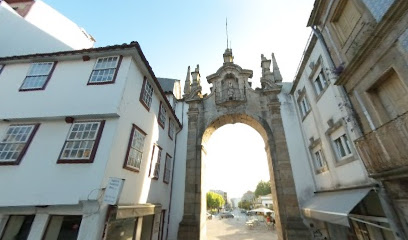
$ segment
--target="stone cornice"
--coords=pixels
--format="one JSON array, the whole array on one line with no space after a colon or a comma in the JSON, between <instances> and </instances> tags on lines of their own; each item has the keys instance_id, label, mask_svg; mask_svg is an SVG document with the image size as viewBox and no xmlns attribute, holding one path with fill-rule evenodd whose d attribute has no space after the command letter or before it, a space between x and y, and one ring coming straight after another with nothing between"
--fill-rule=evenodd
<instances>
[{"instance_id":1,"label":"stone cornice","mask_svg":"<svg viewBox=\"0 0 408 240\"><path fill-rule=\"evenodd\" d=\"M387 36L394 30L393 25L399 24L399 19L407 12L408 6L408 2L404 1L396 1L394 5L390 8L386 15L384 16L382 21L377 24L374 30L369 38L363 43L361 47L343 71L339 76L337 80L334 84L337 85L345 85L353 74L358 70L363 62L368 58L370 54L377 50L377 48L385 38L382 36ZM386 38L386 43L390 46L395 43L400 35L396 34L393 42ZM401 29L401 34L404 30L406 29ZM388 50L388 48L385 50L384 51Z\"/></svg>"},{"instance_id":2,"label":"stone cornice","mask_svg":"<svg viewBox=\"0 0 408 240\"><path fill-rule=\"evenodd\" d=\"M237 71L240 75L246 75L249 77L247 78L252 78L253 74L253 70L243 69L238 65L231 63L225 63L224 65L217 70L217 72L206 77L208 83L212 83L215 79L221 77L221 75L224 71L225 72L230 69L233 70Z\"/></svg>"}]
</instances>

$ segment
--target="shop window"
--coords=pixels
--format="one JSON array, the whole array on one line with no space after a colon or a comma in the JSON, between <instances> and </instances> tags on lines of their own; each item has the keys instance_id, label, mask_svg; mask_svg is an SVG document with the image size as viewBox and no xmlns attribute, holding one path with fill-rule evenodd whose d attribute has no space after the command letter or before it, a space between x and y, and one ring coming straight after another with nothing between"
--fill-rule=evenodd
<instances>
[{"instance_id":1,"label":"shop window","mask_svg":"<svg viewBox=\"0 0 408 240\"><path fill-rule=\"evenodd\" d=\"M44 236L42 240L75 240L77 239L81 223L82 217L83 216L51 216L49 220L47 228Z\"/></svg>"},{"instance_id":2,"label":"shop window","mask_svg":"<svg viewBox=\"0 0 408 240\"><path fill-rule=\"evenodd\" d=\"M27 239L30 232L31 227L34 220L35 215L14 215L10 216L5 227L3 236L0 238L3 240L12 240Z\"/></svg>"}]
</instances>

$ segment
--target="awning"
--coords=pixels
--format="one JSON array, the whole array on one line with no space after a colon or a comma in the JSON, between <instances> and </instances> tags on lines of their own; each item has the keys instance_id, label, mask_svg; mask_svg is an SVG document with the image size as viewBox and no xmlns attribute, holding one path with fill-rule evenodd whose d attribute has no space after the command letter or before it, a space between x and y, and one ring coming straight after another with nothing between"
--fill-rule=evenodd
<instances>
[{"instance_id":1,"label":"awning","mask_svg":"<svg viewBox=\"0 0 408 240\"><path fill-rule=\"evenodd\" d=\"M157 205L147 203L145 204L141 204L126 206L117 206L117 208L116 219L120 219L137 217L141 217L143 216L156 214L161 212L161 210L162 206L159 204L155 204Z\"/></svg>"},{"instance_id":2,"label":"awning","mask_svg":"<svg viewBox=\"0 0 408 240\"><path fill-rule=\"evenodd\" d=\"M318 193L303 206L302 210L305 216L307 217L345 226L350 227L349 222L348 216L351 210L373 189L371 188L364 188L362 189L356 189L330 192Z\"/></svg>"}]
</instances>

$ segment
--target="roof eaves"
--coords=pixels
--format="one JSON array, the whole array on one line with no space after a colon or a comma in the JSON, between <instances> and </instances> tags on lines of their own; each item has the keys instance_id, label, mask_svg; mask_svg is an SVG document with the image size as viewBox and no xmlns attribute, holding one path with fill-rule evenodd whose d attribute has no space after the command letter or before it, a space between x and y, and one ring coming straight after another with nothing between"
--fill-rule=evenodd
<instances>
[{"instance_id":1,"label":"roof eaves","mask_svg":"<svg viewBox=\"0 0 408 240\"><path fill-rule=\"evenodd\" d=\"M311 36L305 48L300 64L296 73L295 79L294 79L292 87L290 91L290 94L293 94L301 77L307 62L308 61L315 46L317 41L317 38L313 32L311 32Z\"/></svg>"},{"instance_id":2,"label":"roof eaves","mask_svg":"<svg viewBox=\"0 0 408 240\"><path fill-rule=\"evenodd\" d=\"M146 58L142 51L140 46L138 42L133 42L131 43L136 43L135 46L142 60L149 72L152 77L153 80L158 87L159 90L166 104L171 111L176 121L180 128L182 128L182 126L174 111L174 110L168 100L160 84Z\"/></svg>"},{"instance_id":3,"label":"roof eaves","mask_svg":"<svg viewBox=\"0 0 408 240\"><path fill-rule=\"evenodd\" d=\"M307 26L307 27L315 25L317 25L318 18L317 17L320 9L323 4L321 2L325 0L315 0L313 8L308 21Z\"/></svg>"}]
</instances>

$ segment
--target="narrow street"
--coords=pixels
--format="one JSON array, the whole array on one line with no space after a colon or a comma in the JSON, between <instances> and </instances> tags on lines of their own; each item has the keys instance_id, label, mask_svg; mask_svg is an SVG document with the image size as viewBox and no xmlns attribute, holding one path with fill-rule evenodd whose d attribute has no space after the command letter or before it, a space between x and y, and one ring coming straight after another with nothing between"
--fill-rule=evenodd
<instances>
[{"instance_id":1,"label":"narrow street","mask_svg":"<svg viewBox=\"0 0 408 240\"><path fill-rule=\"evenodd\" d=\"M217 216L214 216L212 220L207 220L207 240L277 240L276 230L268 228L265 223L261 222L257 225L256 225L251 229L245 224L249 218L249 217L242 213L234 209L233 213L235 217L233 218L221 219Z\"/></svg>"}]
</instances>

